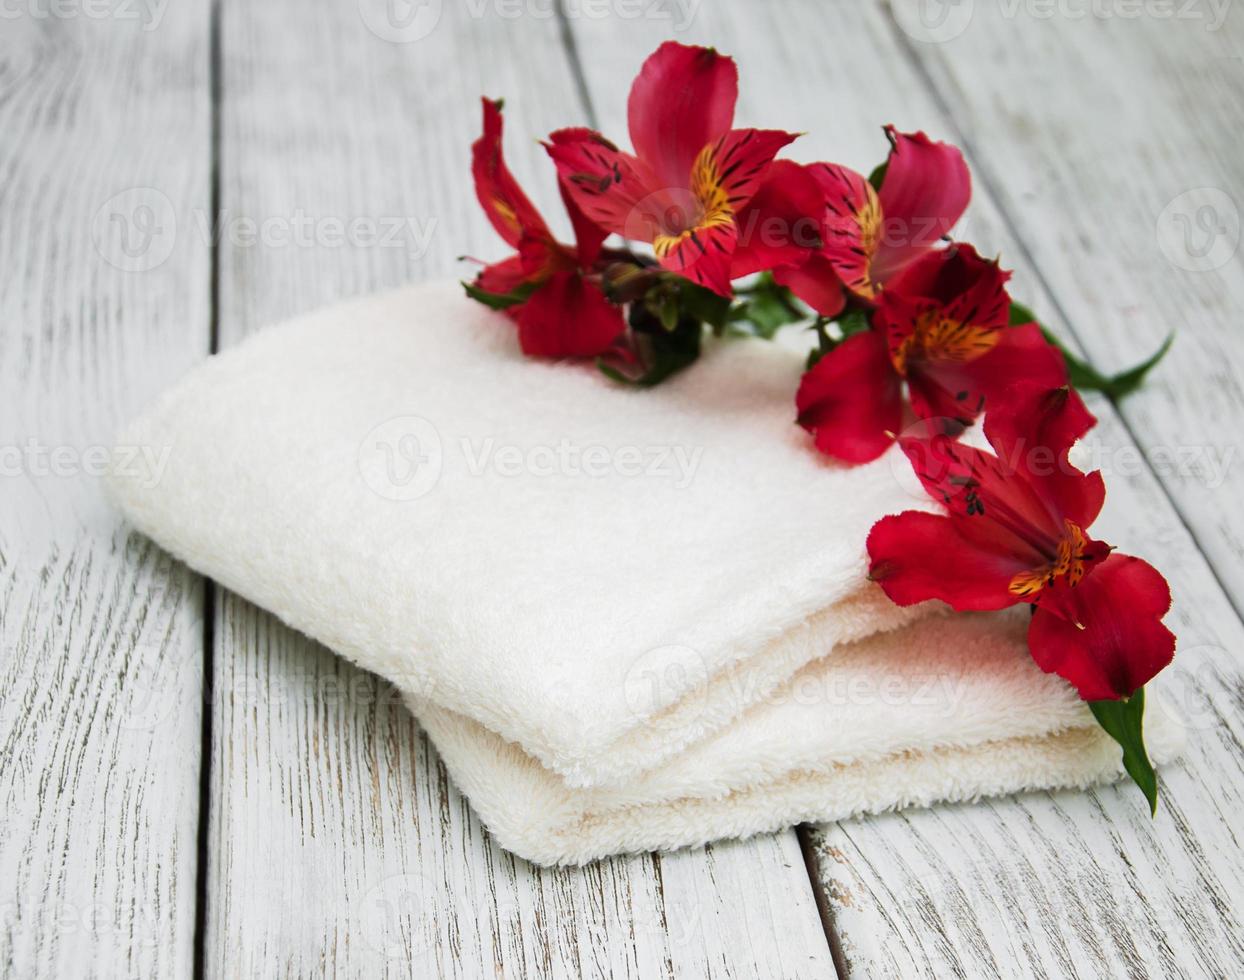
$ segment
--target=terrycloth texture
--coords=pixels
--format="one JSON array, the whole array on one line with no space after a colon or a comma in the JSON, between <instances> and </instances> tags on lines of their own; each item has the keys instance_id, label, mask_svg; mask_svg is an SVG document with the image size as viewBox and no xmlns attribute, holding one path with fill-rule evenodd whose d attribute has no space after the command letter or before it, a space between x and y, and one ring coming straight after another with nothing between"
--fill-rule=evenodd
<instances>
[{"instance_id":1,"label":"terrycloth texture","mask_svg":"<svg viewBox=\"0 0 1244 980\"><path fill-rule=\"evenodd\" d=\"M450 283L408 289L339 306L262 332L193 371L122 437L122 443L172 449L160 481L117 480L114 491L131 522L188 563L349 658L517 742L575 786L622 782L732 719L745 707L731 692L742 689L756 696L835 644L911 619L865 583L864 539L876 517L914 503L886 462L851 470L820 459L790 416L802 361L792 353L759 341L722 343L678 379L648 392L612 384L591 365L551 364L522 357L510 321L465 298L459 285ZM636 675L652 652L675 646L694 651L695 667L683 679L670 672L656 692L669 717L656 736L639 724ZM679 703L689 688L697 694L694 714L679 723ZM419 455L424 469L403 484Z\"/></svg>"},{"instance_id":2,"label":"terrycloth texture","mask_svg":"<svg viewBox=\"0 0 1244 980\"><path fill-rule=\"evenodd\" d=\"M402 688L486 822L518 853L543 861L581 860L618 850L690 843L811 818L1030 787L1079 784L1118 772L1117 753L1062 684L1039 673L1005 630L956 617L905 627L932 609L898 610L865 580L864 539L879 515L929 503L911 492L901 457L850 470L819 458L789 416L802 358L776 345L750 340L713 344L695 367L653 391L632 391L607 381L592 366L542 363L520 356L511 323L469 301L451 283L415 287L330 309L266 330L193 371L122 437L121 444L169 452L162 473L114 478L113 492L131 521L187 563ZM908 706L810 705L780 697L785 683L814 660L828 683L877 673L870 656L920 672L941 661L952 673L967 664L957 631L974 629L1010 652L968 685L982 707L935 719Z\"/></svg>"},{"instance_id":3,"label":"terrycloth texture","mask_svg":"<svg viewBox=\"0 0 1244 980\"><path fill-rule=\"evenodd\" d=\"M610 854L698 845L723 837L740 837L797 824L1030 790L1082 787L1122 776L1120 752L1067 685L1033 665L1024 641L1024 613L939 617L846 646L808 665L732 725L622 788L574 789L514 745L466 718L411 697L410 704L436 745L452 776L502 846L540 864L580 864ZM1174 759L1183 748L1184 730L1152 693L1146 707L1146 739L1155 765Z\"/></svg>"}]
</instances>

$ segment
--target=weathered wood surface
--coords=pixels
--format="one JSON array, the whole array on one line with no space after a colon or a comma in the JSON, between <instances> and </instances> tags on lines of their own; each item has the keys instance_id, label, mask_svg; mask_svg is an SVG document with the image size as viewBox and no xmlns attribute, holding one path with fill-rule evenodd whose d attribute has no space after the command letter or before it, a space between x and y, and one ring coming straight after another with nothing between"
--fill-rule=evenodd
<instances>
[{"instance_id":1,"label":"weathered wood surface","mask_svg":"<svg viewBox=\"0 0 1244 980\"><path fill-rule=\"evenodd\" d=\"M1097 365L1114 370L1131 365L1175 333L1175 344L1148 386L1119 406L1129 430L1230 595L1244 596L1244 522L1237 516L1244 478L1238 435L1244 427L1244 348L1240 340L1240 311L1244 303L1244 252L1240 251L1244 206L1244 168L1238 136L1244 124L1244 10L1235 4L1179 3L1163 15L1159 6L1099 5L1097 15L1049 16L1038 4L978 3L969 22L939 43L910 43L910 51L947 108L956 132L974 155L978 180L995 193L1034 268L1054 298L1041 312L1056 310ZM901 2L893 7L899 23L908 23ZM1106 462L1133 468L1126 459Z\"/></svg>"},{"instance_id":2,"label":"weathered wood surface","mask_svg":"<svg viewBox=\"0 0 1244 980\"><path fill-rule=\"evenodd\" d=\"M1104 401L1094 403L1102 422L1093 440L1110 472L1111 502L1100 527L1106 538L1161 565L1175 586L1174 621L1182 642L1178 669L1167 686L1192 728L1188 759L1165 773L1166 807L1152 823L1128 786L1084 794L1045 794L825 826L812 837L843 967L851 976L972 975L1104 976L1231 975L1244 968L1239 913L1244 867L1231 817L1244 797L1239 728L1233 712L1241 687L1237 653L1244 648L1244 628L1211 568L1188 533L1197 497L1159 481L1119 417ZM833 158L867 171L885 153L878 126L887 121L957 140L957 127L941 106L964 100L959 90L931 91L897 24L878 7L848 3L788 4L781 19L756 19L749 4L706 4L680 39L712 44L739 57L743 77L740 122L812 130L792 151L801 159ZM1027 237L1057 228L1031 211L1018 221L972 155L977 191L964 234L1015 268L1017 289L1066 337L1090 336L1096 328L1083 306L1055 302L1042 286L1051 281ZM1046 157L1057 158L1069 139L1051 112L1080 92L1084 76L1062 72L1062 98L1050 97L1060 73L1055 45L1046 42L1043 84L1026 89L1013 73L1032 70L1035 55L1017 57L1010 77L1006 70L1018 42L1005 27L977 43L995 58L963 85L1000 116L986 121L969 150L1001 142L1001 115L1019 105L1045 106L1047 129L1030 126L1028 141L1041 141ZM1203 327L1180 336L1184 354L1149 397L1156 415L1180 402L1177 424L1134 428L1144 450L1190 443L1232 450L1236 430L1222 430L1215 395L1185 401L1185 388L1219 376L1223 331ZM600 94L597 110L608 133L624 135L623 99L614 79L628 76L659 35L649 26L584 21L574 23L579 50L603 53L584 62L589 91ZM1083 246L1078 261L1104 270L1086 286L1057 282L1058 296L1079 287L1078 303L1138 303L1131 316L1153 322L1160 314L1137 284L1167 276L1161 254L1134 268L1096 238ZM1090 347L1103 365L1122 366L1153 348L1162 338L1119 330ZM1110 145L1110 102L1091 115L1092 102L1080 98L1078 125ZM1026 187L1037 164L1015 150L996 180ZM1154 133L1154 145L1177 154L1187 123ZM1083 201L1096 193L1088 172L1065 167ZM946 45L945 62L965 74L975 54ZM1220 496L1202 520L1232 520ZM852 39L823 57L826 37ZM1238 260L1219 272L1224 278L1239 277ZM1184 39L1191 59L1197 39ZM1119 86L1143 69L1135 64Z\"/></svg>"},{"instance_id":3,"label":"weathered wood surface","mask_svg":"<svg viewBox=\"0 0 1244 980\"><path fill-rule=\"evenodd\" d=\"M457 254L501 255L469 189L466 148L478 130L478 94L507 96L510 162L540 203L557 215L550 170L531 137L591 115L623 142L625 85L659 39L711 43L739 58L743 79L740 122L809 130L792 155L871 167L886 149L878 127L887 121L965 143L977 182L965 235L1016 268L1015 291L1105 369L1131 364L1176 328L1178 344L1149 387L1116 411L1101 401L1095 444L1112 486L1103 536L1158 563L1175 585L1179 665L1166 689L1192 729L1188 760L1164 773L1165 809L1150 822L1131 788L1024 797L803 829L807 868L794 832L673 854L609 860L575 872L534 869L494 846L392 690L227 593L212 602L208 780L199 787L204 648L202 584L147 543L124 533L91 480L5 459L0 529L0 976L187 975L199 911L203 975L828 975L833 969L809 874L820 892L843 972L851 976L1230 976L1244 971L1244 862L1231 820L1244 804L1239 715L1244 628L1222 583L1238 594L1244 525L1237 516L1241 346L1232 332L1244 289L1239 251L1241 14L1229 5L1182 6L1192 16L1065 15L1074 5L799 2L763 9L744 0L699 4L543 4L394 4L379 0L222 5L219 224L211 220L210 33L207 0L178 0L137 19L6 14L0 55L0 450L35 440L78 462L210 346L212 243L218 243L219 342L226 347L264 324L345 296L458 271ZM200 806L207 807L204 866L194 856Z\"/></svg>"},{"instance_id":4,"label":"weathered wood surface","mask_svg":"<svg viewBox=\"0 0 1244 980\"><path fill-rule=\"evenodd\" d=\"M1176 346L1149 386L1122 404L1122 417L1095 404L1103 423L1092 439L1110 481L1111 503L1101 530L1121 547L1153 558L1172 580L1181 653L1166 688L1191 729L1187 761L1164 773L1165 808L1151 824L1127 788L952 808L824 829L820 850L844 945L866 975L872 972L999 972L1019 975L1228 976L1244 969L1240 916L1242 870L1234 815L1244 795L1238 710L1244 633L1238 615L1240 521L1229 503L1239 496L1238 433L1243 402L1234 366L1244 354L1230 322L1244 292L1244 266L1224 241L1173 238L1176 213L1193 220L1206 199L1220 209L1236 205L1183 193L1202 187L1239 188L1239 176L1218 135L1240 103L1222 94L1244 82L1244 63L1227 55L1242 39L1237 11L1218 35L1198 23L1139 17L1007 17L999 5L981 4L962 32L940 44L912 43L902 4L892 11L895 41L919 59L909 87L935 86L930 98L912 101L968 148L980 188L1001 208L1002 222L972 222L968 232L1015 262L1017 291L1103 368L1118 369L1157 347L1169 329L1177 330ZM1220 213L1223 228L1238 241L1239 214ZM944 861L948 854L973 855L963 863Z\"/></svg>"},{"instance_id":5,"label":"weathered wood surface","mask_svg":"<svg viewBox=\"0 0 1244 980\"><path fill-rule=\"evenodd\" d=\"M489 839L388 685L344 663L235 597L224 595L216 616L205 971L210 975L436 975L652 976L656 975L825 976L833 969L795 832L688 852L603 861L584 870L539 870L500 851ZM479 95L507 96L508 155L520 179L553 218L558 214L552 170L532 137L584 117L557 19L543 16L510 17L446 3L432 32L408 43L392 43L370 31L354 2L308 5L284 2L226 6L223 22L222 210L236 228L269 221L279 228L303 214L313 230L309 246L246 245L227 228L221 240L221 344L233 344L254 328L332 300L421 278L470 273L454 260L464 252L495 259L505 250L478 210L469 179L468 147L479 128ZM362 218L401 228L394 247L330 241L333 226Z\"/></svg>"},{"instance_id":6,"label":"weathered wood surface","mask_svg":"<svg viewBox=\"0 0 1244 980\"><path fill-rule=\"evenodd\" d=\"M136 463L108 450L120 426L208 350L209 249L188 232L194 209L207 207L210 153L206 2L182 0L163 10L157 25L136 7L102 17L34 15L23 5L6 5L0 31L0 506L0 975L17 978L185 976L191 969L195 910L201 699L201 583L152 544L127 531L102 498L98 473Z\"/></svg>"}]
</instances>

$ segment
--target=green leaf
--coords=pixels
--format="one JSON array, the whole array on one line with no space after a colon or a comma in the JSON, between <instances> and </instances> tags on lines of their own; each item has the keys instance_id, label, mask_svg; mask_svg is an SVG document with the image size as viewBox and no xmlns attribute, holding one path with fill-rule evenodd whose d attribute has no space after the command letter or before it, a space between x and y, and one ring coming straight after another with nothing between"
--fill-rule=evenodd
<instances>
[{"instance_id":1,"label":"green leaf","mask_svg":"<svg viewBox=\"0 0 1244 980\"><path fill-rule=\"evenodd\" d=\"M816 332L818 341L817 347L810 351L806 361L805 370L809 370L817 364L819 360L849 337L868 330L870 326L869 311L860 307L850 307L833 320L819 315L810 328ZM837 327L837 336L833 336L826 328L831 323Z\"/></svg>"},{"instance_id":2,"label":"green leaf","mask_svg":"<svg viewBox=\"0 0 1244 980\"><path fill-rule=\"evenodd\" d=\"M751 324L751 333L764 339L771 339L781 327L806 319L807 315L796 303L790 291L775 282L770 273L764 273L753 286L737 291L749 298L730 309L728 318L731 322Z\"/></svg>"},{"instance_id":3,"label":"green leaf","mask_svg":"<svg viewBox=\"0 0 1244 980\"><path fill-rule=\"evenodd\" d=\"M652 387L667 379L692 363L699 357L703 330L701 322L691 317L683 317L672 331L666 329L654 314L637 303L631 310L630 319L635 342L643 366L638 374L629 375L603 358L597 358L597 366L605 375L617 382L638 387Z\"/></svg>"},{"instance_id":4,"label":"green leaf","mask_svg":"<svg viewBox=\"0 0 1244 980\"><path fill-rule=\"evenodd\" d=\"M805 371L810 371L819 361L823 357L835 347L838 341L828 335L826 328L831 321L827 318L819 315L809 329L815 331L817 338L817 346L809 351L805 364Z\"/></svg>"},{"instance_id":5,"label":"green leaf","mask_svg":"<svg viewBox=\"0 0 1244 980\"><path fill-rule=\"evenodd\" d=\"M1064 359L1071 384L1079 391L1107 391L1110 386L1110 379L1068 350L1061 340L1045 327L1041 325L1040 330L1046 341L1059 350Z\"/></svg>"},{"instance_id":6,"label":"green leaf","mask_svg":"<svg viewBox=\"0 0 1244 980\"><path fill-rule=\"evenodd\" d=\"M855 334L867 331L870 327L869 312L856 306L841 315L835 321L841 334L841 341Z\"/></svg>"},{"instance_id":7,"label":"green leaf","mask_svg":"<svg viewBox=\"0 0 1244 980\"><path fill-rule=\"evenodd\" d=\"M888 167L888 159L873 169L868 178L868 181L875 191L880 192Z\"/></svg>"},{"instance_id":8,"label":"green leaf","mask_svg":"<svg viewBox=\"0 0 1244 980\"><path fill-rule=\"evenodd\" d=\"M1029 308L1017 302L1012 301L1009 310L1009 325L1014 326L1027 323L1038 322L1035 316Z\"/></svg>"},{"instance_id":9,"label":"green leaf","mask_svg":"<svg viewBox=\"0 0 1244 980\"><path fill-rule=\"evenodd\" d=\"M799 317L794 315L779 301L770 296L762 295L749 300L745 303L738 318L752 324L755 334L764 339L772 339L781 327L797 321Z\"/></svg>"},{"instance_id":10,"label":"green leaf","mask_svg":"<svg viewBox=\"0 0 1244 980\"><path fill-rule=\"evenodd\" d=\"M1175 334L1171 333L1154 354L1136 366L1114 375L1109 379L1110 383L1109 394L1116 399L1126 396L1139 388L1143 383L1149 372L1161 361L1173 344Z\"/></svg>"},{"instance_id":11,"label":"green leaf","mask_svg":"<svg viewBox=\"0 0 1244 980\"><path fill-rule=\"evenodd\" d=\"M464 281L462 284L468 296L473 299L494 310L504 310L526 301L537 288L534 283L524 283L509 293L504 294L488 292L470 283Z\"/></svg>"},{"instance_id":12,"label":"green leaf","mask_svg":"<svg viewBox=\"0 0 1244 980\"><path fill-rule=\"evenodd\" d=\"M677 328L680 318L680 310L678 300L672 297L654 304L656 313L663 329L668 332L672 332Z\"/></svg>"},{"instance_id":13,"label":"green leaf","mask_svg":"<svg viewBox=\"0 0 1244 980\"><path fill-rule=\"evenodd\" d=\"M688 280L683 281L680 292L681 308L684 315L689 316L709 325L716 331L720 331L726 324L731 308L731 300Z\"/></svg>"},{"instance_id":14,"label":"green leaf","mask_svg":"<svg viewBox=\"0 0 1244 980\"><path fill-rule=\"evenodd\" d=\"M1174 334L1169 335L1160 347L1147 359L1133 367L1113 375L1105 375L1069 351L1061 341L1038 321L1029 309L1012 301L1009 316L1010 325L1037 322L1046 340L1060 351L1066 364L1070 381L1079 391L1099 391L1116 401L1136 391L1143 383L1147 375L1164 357L1173 343Z\"/></svg>"},{"instance_id":15,"label":"green leaf","mask_svg":"<svg viewBox=\"0 0 1244 980\"><path fill-rule=\"evenodd\" d=\"M1089 706L1100 726L1122 747L1124 768L1144 794L1150 806L1151 816L1155 816L1157 811L1158 791L1157 778L1146 751L1143 735L1143 721L1145 694L1143 685L1130 698L1117 700L1101 700L1089 702Z\"/></svg>"}]
</instances>

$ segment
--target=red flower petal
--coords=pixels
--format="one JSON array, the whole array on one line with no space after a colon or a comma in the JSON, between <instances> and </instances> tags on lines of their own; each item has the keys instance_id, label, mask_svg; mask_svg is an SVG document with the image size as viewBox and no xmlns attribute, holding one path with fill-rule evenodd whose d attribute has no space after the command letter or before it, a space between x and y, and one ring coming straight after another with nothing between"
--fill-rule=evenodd
<instances>
[{"instance_id":1,"label":"red flower petal","mask_svg":"<svg viewBox=\"0 0 1244 980\"><path fill-rule=\"evenodd\" d=\"M602 228L590 219L577 204L564 183L559 181L559 190L572 224L576 242L577 262L582 267L591 267L600 255L601 246L610 233Z\"/></svg>"},{"instance_id":2,"label":"red flower petal","mask_svg":"<svg viewBox=\"0 0 1244 980\"><path fill-rule=\"evenodd\" d=\"M562 245L536 237L524 236L520 241L518 246L520 259L527 282L540 283L547 279L557 269L565 269L574 265L572 256Z\"/></svg>"},{"instance_id":3,"label":"red flower petal","mask_svg":"<svg viewBox=\"0 0 1244 980\"><path fill-rule=\"evenodd\" d=\"M478 199L493 226L508 244L517 247L521 238L526 235L552 240L548 228L505 164L502 149L503 124L500 103L483 98L483 135L472 145L472 171Z\"/></svg>"},{"instance_id":4,"label":"red flower petal","mask_svg":"<svg viewBox=\"0 0 1244 980\"><path fill-rule=\"evenodd\" d=\"M794 137L779 131L735 130L701 150L688 177L689 189L680 195L677 187L659 197L667 197L671 203L660 211L661 230L653 239L654 249L662 266L722 295L730 296L731 263L737 240L736 211L747 203L761 184L774 154Z\"/></svg>"},{"instance_id":5,"label":"red flower petal","mask_svg":"<svg viewBox=\"0 0 1244 980\"><path fill-rule=\"evenodd\" d=\"M997 263L983 260L971 246L964 245L927 252L887 286L880 297L873 322L885 332L895 367L908 379L913 410L922 418L949 420L946 432L971 423L983 409L987 390L996 385L998 369L1011 365L990 358L1007 340L1010 299L1004 287L1010 274L1000 269ZM1007 384L1027 375L1026 365L1015 363Z\"/></svg>"},{"instance_id":6,"label":"red flower petal","mask_svg":"<svg viewBox=\"0 0 1244 980\"><path fill-rule=\"evenodd\" d=\"M737 69L733 60L709 48L685 46L671 41L663 44L646 60L632 86L628 103L628 122L631 141L636 154L658 175L660 182L669 187L684 187L694 161L702 149L731 128L738 89Z\"/></svg>"},{"instance_id":7,"label":"red flower petal","mask_svg":"<svg viewBox=\"0 0 1244 980\"><path fill-rule=\"evenodd\" d=\"M520 345L524 353L531 356L558 357L587 357L604 353L624 329L625 325L620 309L608 301L598 288L588 283L576 272L557 272L519 308L517 315Z\"/></svg>"},{"instance_id":8,"label":"red flower petal","mask_svg":"<svg viewBox=\"0 0 1244 980\"><path fill-rule=\"evenodd\" d=\"M1141 559L1117 554L1110 557L1072 589L1068 601L1074 604L1074 622L1042 607L1035 611L1028 633L1029 648L1035 662L1047 673L1056 673L1071 683L1085 701L1129 697L1171 662L1174 654L1175 636L1160 621L1170 608L1170 589L1161 574Z\"/></svg>"},{"instance_id":9,"label":"red flower petal","mask_svg":"<svg viewBox=\"0 0 1244 980\"><path fill-rule=\"evenodd\" d=\"M964 213L970 198L971 188L969 171L960 151L949 144L932 141L922 132L903 135L890 126L886 130L892 146L879 196L885 226L873 263L873 279L884 284L919 255L938 244Z\"/></svg>"},{"instance_id":10,"label":"red flower petal","mask_svg":"<svg viewBox=\"0 0 1244 980\"><path fill-rule=\"evenodd\" d=\"M1035 324L1005 327L996 331L993 346L979 357L964 361L949 359L923 362L909 369L908 376L913 408L921 418L955 418L968 425L991 404L1003 401L1007 390L1022 382L1053 389L1067 384L1065 364L1060 353L1046 342Z\"/></svg>"},{"instance_id":11,"label":"red flower petal","mask_svg":"<svg viewBox=\"0 0 1244 980\"><path fill-rule=\"evenodd\" d=\"M476 277L475 285L486 292L497 294L508 294L529 280L521 255L515 255L504 260L484 267Z\"/></svg>"},{"instance_id":12,"label":"red flower petal","mask_svg":"<svg viewBox=\"0 0 1244 980\"><path fill-rule=\"evenodd\" d=\"M1071 386L1047 387L1026 381L1010 386L1004 404L999 404L986 420L985 435L999 455L1016 455L1016 451L1036 446L1045 446L1057 453L1065 453L1096 424L1096 420Z\"/></svg>"},{"instance_id":13,"label":"red flower petal","mask_svg":"<svg viewBox=\"0 0 1244 980\"><path fill-rule=\"evenodd\" d=\"M713 225L694 228L676 238L659 238L656 244L657 259L662 267L679 274L723 296L730 297L731 261L735 246L736 231L732 221Z\"/></svg>"},{"instance_id":14,"label":"red flower petal","mask_svg":"<svg viewBox=\"0 0 1244 980\"><path fill-rule=\"evenodd\" d=\"M966 365L950 362L932 362L910 370L907 376L910 403L916 416L936 423L945 434L956 435L965 427L972 424L984 407L984 399L976 373L968 370Z\"/></svg>"},{"instance_id":15,"label":"red flower petal","mask_svg":"<svg viewBox=\"0 0 1244 980\"><path fill-rule=\"evenodd\" d=\"M846 296L843 285L830 261L821 254L815 254L799 265L773 269L775 282L788 288L820 315L833 318L845 308Z\"/></svg>"},{"instance_id":16,"label":"red flower petal","mask_svg":"<svg viewBox=\"0 0 1244 980\"><path fill-rule=\"evenodd\" d=\"M810 169L822 187L825 203L826 236L823 254L847 288L860 297L872 299L878 290L872 271L872 261L882 229L882 214L879 200L868 179L844 166L820 163L811 165Z\"/></svg>"},{"instance_id":17,"label":"red flower petal","mask_svg":"<svg viewBox=\"0 0 1244 980\"><path fill-rule=\"evenodd\" d=\"M761 184L774 154L795 137L779 131L737 130L728 133L699 154L689 176L690 188L682 207L671 206L664 209L661 232L652 240L660 264L724 296L730 296L731 263L737 240L736 212L749 201ZM678 197L676 189L669 197Z\"/></svg>"},{"instance_id":18,"label":"red flower petal","mask_svg":"<svg viewBox=\"0 0 1244 980\"><path fill-rule=\"evenodd\" d=\"M887 355L884 342L879 334L869 331L849 337L819 360L814 367L803 375L796 397L799 424L814 435L817 448L824 453L849 463L863 463L877 458L892 444L902 419L900 384Z\"/></svg>"},{"instance_id":19,"label":"red flower petal","mask_svg":"<svg viewBox=\"0 0 1244 980\"><path fill-rule=\"evenodd\" d=\"M1024 474L1027 479L1048 502L1049 509L1085 529L1096 519L1104 502L1105 488L1101 473L1084 474L1071 464L1068 457L1069 449L1097 422L1075 390L1066 385L1051 389L1035 383L1024 382L992 395L994 408L987 412L984 428L986 438L1009 467Z\"/></svg>"},{"instance_id":20,"label":"red flower petal","mask_svg":"<svg viewBox=\"0 0 1244 980\"><path fill-rule=\"evenodd\" d=\"M563 187L586 217L605 231L644 241L652 241L659 232L664 209L668 206L653 175L638 159L623 152L598 133L580 128L555 131L544 146L554 161Z\"/></svg>"},{"instance_id":21,"label":"red flower petal","mask_svg":"<svg viewBox=\"0 0 1244 980\"><path fill-rule=\"evenodd\" d=\"M988 543L989 548L1008 547L1030 567L1042 564L1044 552L1053 553L1064 531L1063 518L1054 513L1022 473L1018 472L1010 461L938 434L926 437L907 437L900 440L900 445L927 493L953 516L963 518L974 530L962 532Z\"/></svg>"},{"instance_id":22,"label":"red flower petal","mask_svg":"<svg viewBox=\"0 0 1244 980\"><path fill-rule=\"evenodd\" d=\"M978 376L980 388L988 399L992 394L998 396L1018 384L1026 383L1038 388L1050 390L1066 386L1068 380L1065 360L1060 352L1045 340L1038 325L1030 323L1002 329L994 348L974 362L973 366ZM1081 401L1078 408L1084 408Z\"/></svg>"},{"instance_id":23,"label":"red flower petal","mask_svg":"<svg viewBox=\"0 0 1244 980\"><path fill-rule=\"evenodd\" d=\"M739 129L729 131L697 157L691 173L691 188L706 206L716 203L717 191L721 192L732 213L736 214L748 204L768 175L770 164L781 149L797 138L797 134L777 130Z\"/></svg>"},{"instance_id":24,"label":"red flower petal","mask_svg":"<svg viewBox=\"0 0 1244 980\"><path fill-rule=\"evenodd\" d=\"M1009 323L1010 298L1005 289L1012 273L1002 269L997 261L985 260L971 244L956 243L944 248L939 248L923 253L887 285L887 293L892 297L902 296L910 300L921 298L936 304L948 319L982 326L1000 328Z\"/></svg>"},{"instance_id":25,"label":"red flower petal","mask_svg":"<svg viewBox=\"0 0 1244 980\"><path fill-rule=\"evenodd\" d=\"M872 527L867 540L871 579L879 584L891 600L900 605L908 605L931 599L940 599L960 611L1002 609L1016 604L1018 600L1008 589L1013 576L1024 569L1024 564L1004 551L989 550L964 534L971 522L943 516L913 511L883 518Z\"/></svg>"},{"instance_id":26,"label":"red flower petal","mask_svg":"<svg viewBox=\"0 0 1244 980\"><path fill-rule=\"evenodd\" d=\"M823 208L823 194L819 184L807 168L788 160L776 160L769 166L765 179L747 205L735 217L738 238L732 259L731 278L737 278L757 272L806 261L822 243L822 223L819 216Z\"/></svg>"}]
</instances>

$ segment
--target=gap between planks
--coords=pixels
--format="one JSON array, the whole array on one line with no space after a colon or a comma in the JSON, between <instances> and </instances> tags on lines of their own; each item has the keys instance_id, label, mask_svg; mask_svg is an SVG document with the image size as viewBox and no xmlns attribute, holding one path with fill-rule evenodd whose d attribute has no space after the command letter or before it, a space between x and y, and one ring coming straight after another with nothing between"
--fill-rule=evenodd
<instances>
[{"instance_id":1,"label":"gap between planks","mask_svg":"<svg viewBox=\"0 0 1244 980\"><path fill-rule=\"evenodd\" d=\"M206 977L206 947L209 895L210 792L212 773L213 713L211 709L215 686L215 620L218 603L217 586L214 580L203 576L203 614L202 687L203 709L201 718L200 749L199 809L197 831L194 930L192 952L192 976L198 980ZM209 171L209 213L213 222L219 222L221 211L221 180L223 69L221 19L223 15L223 0L211 0L209 11L208 48L208 84L210 104ZM219 353L220 319L220 235L213 235L209 252L209 283L208 356Z\"/></svg>"},{"instance_id":2,"label":"gap between planks","mask_svg":"<svg viewBox=\"0 0 1244 980\"><path fill-rule=\"evenodd\" d=\"M837 975L844 980L847 975L840 942L834 932L831 913L820 877L819 864L811 839L811 828L807 825L799 825L795 830L810 887ZM591 97L576 39L566 11L566 0L557 0L556 10L560 40L574 79L578 97L585 115L593 127L598 126L596 109ZM661 883L660 868L660 855L653 853L653 859L659 887Z\"/></svg>"},{"instance_id":3,"label":"gap between planks","mask_svg":"<svg viewBox=\"0 0 1244 980\"><path fill-rule=\"evenodd\" d=\"M811 838L812 828L805 823L794 828L808 881L836 973L840 980L847 980L848 974L841 943L835 932L831 911L821 878L819 862ZM598 116L592 99L572 26L566 10L566 0L557 0L556 7L560 39L573 75L584 112L593 127L598 128ZM910 59L912 53L905 52Z\"/></svg>"},{"instance_id":4,"label":"gap between planks","mask_svg":"<svg viewBox=\"0 0 1244 980\"><path fill-rule=\"evenodd\" d=\"M1029 270L1035 285L1048 299L1058 321L1062 322L1083 353L1083 360L1092 366L1093 359L1077 322L1061 299L1054 283L1050 281L1021 233L1019 224L986 156L977 152L974 140L968 136L951 101L915 48L915 43L899 22L894 11L893 0L880 0L880 6L896 44L917 76L924 82L932 100L949 124L955 142L973 163L973 176L983 185L988 196L995 202L997 214L1015 246L1015 250ZM1188 520L1180 503L1148 457L1143 457L1143 465L1151 473L1178 520L1200 552L1206 556L1209 570L1238 618L1244 623L1244 608L1223 577L1193 524ZM1120 426L1135 445L1145 446L1127 413L1118 410L1120 402L1112 396L1104 395L1115 409Z\"/></svg>"},{"instance_id":5,"label":"gap between planks","mask_svg":"<svg viewBox=\"0 0 1244 980\"><path fill-rule=\"evenodd\" d=\"M356 678L355 670L225 591L217 589L211 776L206 973L314 971L375 975L381 954L369 949L358 896L388 881L397 867L421 876L431 901L411 924L418 951L446 975L506 972L723 975L832 976L832 963L794 831L692 851L609 859L583 869L536 869L501 852L484 833L406 713L387 709L382 700L287 697L306 678ZM361 32L351 4L319 6L278 46L265 39L295 18L293 0L262 6L234 5L225 13L222 206L258 215L296 206L326 213L435 214L453 222L453 242L426 254L237 249L226 237L221 246L221 347L226 347L261 325L347 295L451 271L453 254L497 249L491 229L471 199L465 149L476 135L478 95L546 91L543 99L524 98L515 104L516 133L539 133L584 116L555 21L481 16L446 4L435 44L417 48L384 47ZM521 180L536 168L543 178L527 185L540 205L555 206L544 153L519 135L510 162ZM308 914L285 914L282 896L320 888ZM444 80L439 99L425 98L430 82ZM253 697L262 698L270 711L252 712Z\"/></svg>"}]
</instances>

